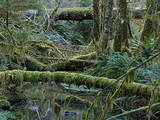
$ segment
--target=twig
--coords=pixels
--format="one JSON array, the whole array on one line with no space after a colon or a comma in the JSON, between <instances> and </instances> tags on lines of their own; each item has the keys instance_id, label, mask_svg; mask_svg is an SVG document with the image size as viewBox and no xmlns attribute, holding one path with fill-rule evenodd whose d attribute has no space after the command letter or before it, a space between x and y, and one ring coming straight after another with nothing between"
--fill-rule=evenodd
<instances>
[{"instance_id":1,"label":"twig","mask_svg":"<svg viewBox=\"0 0 160 120\"><path fill-rule=\"evenodd\" d=\"M148 109L149 106L143 106L145 107L140 107L140 108L129 111L126 111L121 114L114 116L111 117L106 119L107 120L111 120L119 117L122 116L130 114L136 112L143 110ZM160 102L153 104L152 107L158 107L156 106L160 105Z\"/></svg>"}]
</instances>

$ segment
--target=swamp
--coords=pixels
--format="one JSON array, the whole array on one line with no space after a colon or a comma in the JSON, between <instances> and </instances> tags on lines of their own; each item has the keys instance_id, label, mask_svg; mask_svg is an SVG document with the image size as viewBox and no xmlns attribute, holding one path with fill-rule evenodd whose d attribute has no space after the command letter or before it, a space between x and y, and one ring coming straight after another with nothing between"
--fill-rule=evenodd
<instances>
[{"instance_id":1,"label":"swamp","mask_svg":"<svg viewBox=\"0 0 160 120\"><path fill-rule=\"evenodd\" d=\"M160 120L160 0L0 0L0 120Z\"/></svg>"}]
</instances>

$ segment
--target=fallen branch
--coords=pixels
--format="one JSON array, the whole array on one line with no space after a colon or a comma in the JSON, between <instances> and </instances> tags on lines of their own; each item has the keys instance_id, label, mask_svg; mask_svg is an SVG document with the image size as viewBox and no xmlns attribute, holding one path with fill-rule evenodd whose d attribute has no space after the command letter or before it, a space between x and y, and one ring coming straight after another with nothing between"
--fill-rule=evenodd
<instances>
[{"instance_id":1,"label":"fallen branch","mask_svg":"<svg viewBox=\"0 0 160 120\"><path fill-rule=\"evenodd\" d=\"M114 116L111 117L106 119L107 120L112 120L119 117L127 115L132 113L141 111L145 110L149 108L149 106L143 106L145 107L140 107L140 108L129 111L126 111L121 114ZM152 107L156 107L160 106L160 102L153 104Z\"/></svg>"},{"instance_id":2,"label":"fallen branch","mask_svg":"<svg viewBox=\"0 0 160 120\"><path fill-rule=\"evenodd\" d=\"M25 62L27 69L27 70L36 71L53 71L51 72L56 71L65 71L70 70L68 71L80 70L80 71L84 69L86 67L95 63L96 62L90 60L96 59L96 54L97 53L93 52L92 53L84 55L77 56L73 57L71 61L63 59L66 61L59 61L49 65L46 65L42 63L36 59L32 57L28 56L25 56Z\"/></svg>"},{"instance_id":3,"label":"fallen branch","mask_svg":"<svg viewBox=\"0 0 160 120\"><path fill-rule=\"evenodd\" d=\"M89 63L94 64L97 63L93 60L88 60L74 59L63 58L59 58L47 57L37 57L37 59L51 60L60 60L65 61L76 62Z\"/></svg>"}]
</instances>

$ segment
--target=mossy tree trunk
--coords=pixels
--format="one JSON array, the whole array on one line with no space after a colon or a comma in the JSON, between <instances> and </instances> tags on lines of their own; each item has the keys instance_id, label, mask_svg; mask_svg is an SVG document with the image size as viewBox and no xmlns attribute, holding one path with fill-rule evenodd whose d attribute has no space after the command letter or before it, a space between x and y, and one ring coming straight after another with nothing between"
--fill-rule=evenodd
<instances>
[{"instance_id":1,"label":"mossy tree trunk","mask_svg":"<svg viewBox=\"0 0 160 120\"><path fill-rule=\"evenodd\" d=\"M150 39L151 36L155 36L154 37L156 41L157 39L159 35L158 36L159 32L158 34L159 30L159 23L160 21L158 21L158 15L155 14L160 11L160 0L147 0L146 4L147 10L147 20L146 18L144 26L141 36L141 40L145 42L146 42L147 39Z\"/></svg>"},{"instance_id":2,"label":"mossy tree trunk","mask_svg":"<svg viewBox=\"0 0 160 120\"><path fill-rule=\"evenodd\" d=\"M112 34L113 30L112 32L113 24L112 12L113 10L113 0L107 0L105 12L104 31L102 42L102 51L106 52L106 48L107 48L108 41L112 39Z\"/></svg>"},{"instance_id":3,"label":"mossy tree trunk","mask_svg":"<svg viewBox=\"0 0 160 120\"><path fill-rule=\"evenodd\" d=\"M151 34L152 35L154 27L153 26L153 20L152 22L151 18L147 18L145 21L144 27L142 32L140 40L141 39L143 41L144 41L149 38L150 38ZM148 17L153 14L154 14L154 9L155 5L154 7L154 1L157 1L155 0L147 0L146 3L147 11L147 15Z\"/></svg>"},{"instance_id":4,"label":"mossy tree trunk","mask_svg":"<svg viewBox=\"0 0 160 120\"><path fill-rule=\"evenodd\" d=\"M160 21L159 17L160 15L156 16L156 19L157 17L155 24L154 23L155 28L155 42L154 49L157 50L157 48L160 52L160 31L159 33L160 29ZM157 3L155 7L156 7L156 12L159 12L160 10L160 0L156 0L158 1L155 3Z\"/></svg>"},{"instance_id":5,"label":"mossy tree trunk","mask_svg":"<svg viewBox=\"0 0 160 120\"><path fill-rule=\"evenodd\" d=\"M124 50L128 45L128 33L129 29L128 28L129 24L128 20L129 22L127 15L127 1L125 0L121 0L117 2L119 3L118 4L119 8L117 17L116 21L116 25L117 25L115 38L114 43L114 50L117 51L121 51L122 49L122 45L124 45Z\"/></svg>"},{"instance_id":6,"label":"mossy tree trunk","mask_svg":"<svg viewBox=\"0 0 160 120\"><path fill-rule=\"evenodd\" d=\"M100 24L99 26L100 20L100 15L99 4L99 0L93 0L93 38L95 41L99 41L100 33Z\"/></svg>"}]
</instances>

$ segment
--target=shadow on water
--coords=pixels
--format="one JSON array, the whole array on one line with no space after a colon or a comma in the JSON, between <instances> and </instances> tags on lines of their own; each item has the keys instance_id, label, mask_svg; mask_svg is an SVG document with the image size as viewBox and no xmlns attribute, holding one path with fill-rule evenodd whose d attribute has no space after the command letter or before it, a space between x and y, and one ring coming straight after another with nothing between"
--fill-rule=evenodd
<instances>
[{"instance_id":1,"label":"shadow on water","mask_svg":"<svg viewBox=\"0 0 160 120\"><path fill-rule=\"evenodd\" d=\"M11 109L14 111L16 111L17 116L17 120L84 120L86 115L89 103L85 101L85 102L73 100L68 104L68 107L65 107L65 103L64 98L69 94L66 89L59 89L55 83L47 83L43 84L41 83L32 85L29 83L25 83L25 84L23 87L24 93L28 98L27 103L23 104L14 105ZM93 119L91 118L90 118L91 120Z\"/></svg>"}]
</instances>

